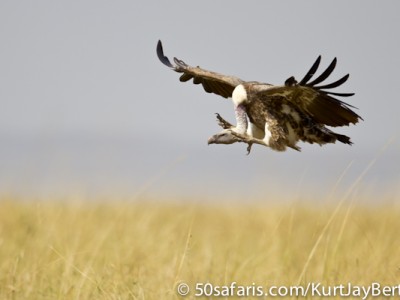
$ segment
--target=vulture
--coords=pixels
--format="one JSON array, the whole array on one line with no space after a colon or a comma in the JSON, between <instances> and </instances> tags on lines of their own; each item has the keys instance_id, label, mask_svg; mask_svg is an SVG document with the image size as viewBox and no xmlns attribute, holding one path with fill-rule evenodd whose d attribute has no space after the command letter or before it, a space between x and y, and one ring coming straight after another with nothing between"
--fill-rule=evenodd
<instances>
[{"instance_id":1,"label":"vulture","mask_svg":"<svg viewBox=\"0 0 400 300\"><path fill-rule=\"evenodd\" d=\"M162 63L174 71L182 74L179 78L181 82L191 81L197 85L201 85L206 92L215 94L225 98L232 98L236 120L236 125L232 125L217 114L217 120L223 130L208 139L208 144L230 144L238 142L248 143L248 154L253 144L258 144L269 147L276 151L285 151L288 147L300 152L300 147L296 145L300 141L322 145L338 141L345 144L352 145L350 137L335 132L327 127L339 127L357 123L362 118L352 110L353 106L336 98L353 96L355 93L343 93L333 92L332 89L339 87L348 80L349 74L331 83L325 82L335 69L337 61L336 57L320 75L313 79L321 61L321 56L319 56L304 77L299 82L292 76L287 79L283 85L276 85L254 81L245 81L237 77L225 75L203 69L198 66L194 67L188 65L180 59L174 58L172 63L164 53L162 43L158 40L157 49L157 56Z\"/></svg>"}]
</instances>

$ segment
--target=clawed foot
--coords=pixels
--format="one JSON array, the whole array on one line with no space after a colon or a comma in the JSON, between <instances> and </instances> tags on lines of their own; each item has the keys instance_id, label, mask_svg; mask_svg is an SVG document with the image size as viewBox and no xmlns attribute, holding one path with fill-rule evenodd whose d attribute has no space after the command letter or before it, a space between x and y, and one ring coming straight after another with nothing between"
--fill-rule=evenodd
<instances>
[{"instance_id":1,"label":"clawed foot","mask_svg":"<svg viewBox=\"0 0 400 300\"><path fill-rule=\"evenodd\" d=\"M253 144L252 143L248 143L248 147L246 148L247 150L247 154L245 155L249 155L251 151L252 146Z\"/></svg>"},{"instance_id":2,"label":"clawed foot","mask_svg":"<svg viewBox=\"0 0 400 300\"><path fill-rule=\"evenodd\" d=\"M227 121L222 118L219 113L216 113L217 118L218 122L219 127L220 125L223 129L227 129L235 127Z\"/></svg>"},{"instance_id":3,"label":"clawed foot","mask_svg":"<svg viewBox=\"0 0 400 300\"><path fill-rule=\"evenodd\" d=\"M231 131L232 135L236 137L238 142L240 142L248 144L247 151L247 155L249 155L251 151L252 147L253 144L257 144L269 147L264 141L253 137L245 134L240 134L233 131Z\"/></svg>"},{"instance_id":4,"label":"clawed foot","mask_svg":"<svg viewBox=\"0 0 400 300\"><path fill-rule=\"evenodd\" d=\"M225 130L209 139L209 144L212 143L231 144L237 142L245 143L248 144L247 151L247 155L249 155L251 151L253 144L258 144L269 147L263 140L257 139L253 137L246 134L242 134L238 133L233 130L234 126L225 120L217 113L216 114L219 127L220 126Z\"/></svg>"}]
</instances>

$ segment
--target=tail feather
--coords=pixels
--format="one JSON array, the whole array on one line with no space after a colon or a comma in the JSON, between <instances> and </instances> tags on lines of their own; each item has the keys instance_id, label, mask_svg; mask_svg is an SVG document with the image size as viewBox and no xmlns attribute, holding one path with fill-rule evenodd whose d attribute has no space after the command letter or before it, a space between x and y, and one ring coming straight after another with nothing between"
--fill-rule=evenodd
<instances>
[{"instance_id":1,"label":"tail feather","mask_svg":"<svg viewBox=\"0 0 400 300\"><path fill-rule=\"evenodd\" d=\"M351 138L345 135L334 133L333 133L337 140L341 142L342 143L350 145L354 144L353 143L350 139Z\"/></svg>"},{"instance_id":2,"label":"tail feather","mask_svg":"<svg viewBox=\"0 0 400 300\"><path fill-rule=\"evenodd\" d=\"M304 132L304 136L302 139L303 141L311 143L317 143L321 145L330 143L334 143L338 141L345 144L351 145L353 144L348 136L336 133L329 129L324 126L314 126L307 128Z\"/></svg>"}]
</instances>

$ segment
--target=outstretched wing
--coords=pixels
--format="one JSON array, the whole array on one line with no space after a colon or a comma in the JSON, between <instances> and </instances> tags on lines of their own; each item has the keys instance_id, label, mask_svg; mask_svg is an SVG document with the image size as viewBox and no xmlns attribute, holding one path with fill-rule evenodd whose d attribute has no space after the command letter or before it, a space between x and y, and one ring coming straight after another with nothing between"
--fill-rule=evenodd
<instances>
[{"instance_id":1,"label":"outstretched wing","mask_svg":"<svg viewBox=\"0 0 400 300\"><path fill-rule=\"evenodd\" d=\"M349 74L332 83L317 86L329 77L335 68L337 62L336 57L331 63L326 70L313 81L309 82L315 74L319 66L321 59L320 55L302 80L298 82L292 77L287 79L284 86L276 86L261 92L269 97L279 98L283 97L309 116L318 123L334 127L355 124L362 118L351 109L355 107L333 97L333 96L346 97L354 95L354 93L339 93L328 91L339 86L347 81Z\"/></svg>"},{"instance_id":2,"label":"outstretched wing","mask_svg":"<svg viewBox=\"0 0 400 300\"><path fill-rule=\"evenodd\" d=\"M213 93L221 96L227 98L231 97L233 91L236 86L244 82L244 81L236 77L223 75L218 73L205 70L199 67L192 67L188 65L181 60L174 58L174 63L171 63L169 59L164 54L162 44L159 39L157 46L157 53L158 57L162 63L178 73L183 73L180 77L180 81L184 82L188 81L192 79L194 84L202 84L205 91L209 93Z\"/></svg>"}]
</instances>

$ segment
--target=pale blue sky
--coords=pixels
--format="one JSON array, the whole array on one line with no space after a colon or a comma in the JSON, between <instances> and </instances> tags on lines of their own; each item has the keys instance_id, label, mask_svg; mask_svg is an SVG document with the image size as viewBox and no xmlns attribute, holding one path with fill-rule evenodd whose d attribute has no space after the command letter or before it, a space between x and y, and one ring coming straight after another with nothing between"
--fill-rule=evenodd
<instances>
[{"instance_id":1,"label":"pale blue sky","mask_svg":"<svg viewBox=\"0 0 400 300\"><path fill-rule=\"evenodd\" d=\"M363 188L379 193L400 182L400 130L398 89L400 60L398 1L200 1L0 1L0 144L0 191L36 195L55 193L63 195L82 193L133 195L139 191L146 197L161 195L172 197L201 197L212 200L223 195L235 198L253 198L268 194L305 197L314 189L323 194L332 187L346 167L352 164L342 184L344 189L351 184L368 164L381 153L377 161L363 180ZM234 120L231 102L220 97L207 94L198 86L179 83L177 74L169 70L158 61L155 50L158 39L163 40L165 54L183 59L187 63L245 79L280 84L291 75L301 79L319 54L323 57L321 69L337 56L338 64L332 79L350 73L350 79L339 91L356 92L355 96L344 100L357 107L365 121L356 126L336 130L351 136L354 143L352 147L337 144L324 147L302 144L302 152L276 153L266 148L256 147L248 158L244 144L207 146L207 138L218 130L214 113L219 112L228 120ZM383 153L379 152L387 143L391 143Z\"/></svg>"}]
</instances>

